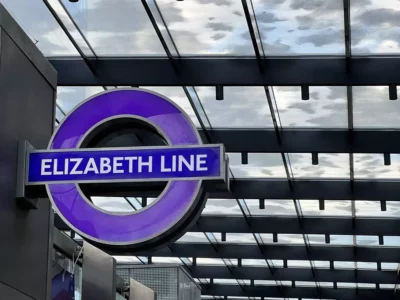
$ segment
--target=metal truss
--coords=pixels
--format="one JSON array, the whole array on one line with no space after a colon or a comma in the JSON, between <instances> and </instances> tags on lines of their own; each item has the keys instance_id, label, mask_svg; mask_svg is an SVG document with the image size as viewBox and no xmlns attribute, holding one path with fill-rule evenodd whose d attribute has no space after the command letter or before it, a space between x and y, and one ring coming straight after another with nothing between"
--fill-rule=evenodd
<instances>
[{"instance_id":1,"label":"metal truss","mask_svg":"<svg viewBox=\"0 0 400 300\"><path fill-rule=\"evenodd\" d=\"M49 58L50 62L58 73L58 86L97 86L106 85L125 86L129 85L152 86L214 86L218 85L233 86L299 86L303 85L316 86L338 86L385 85L398 84L400 80L398 69L400 62L400 58L385 57L381 58L349 58L352 72L347 71L345 58L332 57L334 58L270 58L263 60L264 72L260 73L257 59L253 58L177 58L179 65L179 74L175 69L169 58L108 58L88 59L89 64L96 74L89 69L87 63L83 59L67 58Z\"/></svg>"}]
</instances>

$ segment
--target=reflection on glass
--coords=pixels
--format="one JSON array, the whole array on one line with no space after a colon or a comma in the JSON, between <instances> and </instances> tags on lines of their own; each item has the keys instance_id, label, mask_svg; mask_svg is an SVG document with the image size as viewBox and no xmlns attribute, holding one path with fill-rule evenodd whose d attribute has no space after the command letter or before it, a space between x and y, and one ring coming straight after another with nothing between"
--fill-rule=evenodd
<instances>
[{"instance_id":1,"label":"reflection on glass","mask_svg":"<svg viewBox=\"0 0 400 300\"><path fill-rule=\"evenodd\" d=\"M297 86L283 86L281 87L273 87L274 95L282 127L309 127L332 128L347 128L348 124L347 115L347 100L346 87L323 87L311 86L309 89L310 99L306 101L301 99L301 87Z\"/></svg>"},{"instance_id":2,"label":"reflection on glass","mask_svg":"<svg viewBox=\"0 0 400 300\"><path fill-rule=\"evenodd\" d=\"M341 55L345 53L344 32L343 1L331 0L320 1L318 0L310 0L304 1L300 0L288 1L274 0L270 1L262 0L253 0L256 16L261 33L265 55L277 55L281 56L290 55L314 55L319 54L324 55L331 54Z\"/></svg>"},{"instance_id":3,"label":"reflection on glass","mask_svg":"<svg viewBox=\"0 0 400 300\"><path fill-rule=\"evenodd\" d=\"M247 25L242 6L240 1L189 1L163 0L157 2L164 19L179 52L181 56L194 55L254 55L254 51L251 43L250 36Z\"/></svg>"},{"instance_id":4,"label":"reflection on glass","mask_svg":"<svg viewBox=\"0 0 400 300\"><path fill-rule=\"evenodd\" d=\"M400 12L400 7L397 0L372 0L368 1L360 0L351 0L351 39L352 53L358 55L385 54L400 54L400 46L398 37L400 22L399 16Z\"/></svg>"}]
</instances>

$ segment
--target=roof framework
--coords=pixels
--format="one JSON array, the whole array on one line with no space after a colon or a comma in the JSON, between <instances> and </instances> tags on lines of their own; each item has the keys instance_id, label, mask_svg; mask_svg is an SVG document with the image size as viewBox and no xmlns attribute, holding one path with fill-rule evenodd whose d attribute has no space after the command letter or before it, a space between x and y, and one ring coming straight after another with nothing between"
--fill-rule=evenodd
<instances>
[{"instance_id":1,"label":"roof framework","mask_svg":"<svg viewBox=\"0 0 400 300\"><path fill-rule=\"evenodd\" d=\"M67 1L43 0L43 10L70 44L69 49L74 55L63 56L52 51L46 54L59 75L57 122L75 105L65 100L75 93L80 100L98 91L126 86L143 87L166 93L189 113L199 129L205 143L223 143L231 157L232 192L211 190L208 202L202 216L183 238L166 248L144 253L112 252L121 260L138 263L174 262L183 263L202 286L204 299L265 299L269 298L356 299L397 299L398 274L400 259L399 179L400 143L398 137L400 125L396 111L397 89L400 79L400 48L383 39L375 49L360 50L360 23L366 16L375 14L388 21L384 30L391 30L390 19L400 9L381 7L373 1L367 4L366 13L360 13L360 1L330 1L310 9L302 0L276 1L278 10L264 10L264 1L250 0L221 1L221 6L213 6L218 23L209 18L206 28L224 26L225 10L232 5L236 9L229 18L240 24L248 46L241 51L223 56L218 48L210 51L211 55L202 55L202 51L190 50L171 19L171 11L178 10L183 14L185 8L211 8L200 1L134 1L121 4L121 9L132 8L140 12L140 23L149 25L151 39L153 56L135 55L138 50L125 49L127 54L106 53L97 39L99 23L88 15L97 8L88 1L81 0L78 8ZM321 48L316 40L308 54L300 44L284 55L270 47L269 38L277 33L265 25L270 23L279 28L284 19L285 10L300 5L311 14L296 16L297 20L323 15L327 20L322 26L332 27L328 21L341 25L321 32L332 40L341 40ZM122 186L116 191L104 185L92 187L91 194L97 195L96 205L110 206L110 201L119 209L136 210L148 204L159 191L141 193L129 186ZM370 36L385 34L372 17ZM56 218L55 225L62 230L70 231L60 219ZM281 47L290 36L279 30L283 38L276 43ZM197 35L193 32L185 37L195 44ZM369 97L381 100L378 104L370 104ZM220 46L216 35L211 45ZM16 16L11 1L5 1ZM230 23L228 31L238 29ZM371 109L367 112L363 107L369 103ZM392 30L398 30L399 23L395 23ZM240 92L239 101L232 100ZM188 26L193 26L187 16Z\"/></svg>"}]
</instances>

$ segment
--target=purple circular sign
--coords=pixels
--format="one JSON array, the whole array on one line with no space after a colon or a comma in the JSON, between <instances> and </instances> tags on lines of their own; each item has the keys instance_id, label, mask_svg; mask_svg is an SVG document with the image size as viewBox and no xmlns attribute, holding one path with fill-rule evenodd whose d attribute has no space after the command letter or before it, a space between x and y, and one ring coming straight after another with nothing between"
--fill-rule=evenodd
<instances>
[{"instance_id":1,"label":"purple circular sign","mask_svg":"<svg viewBox=\"0 0 400 300\"><path fill-rule=\"evenodd\" d=\"M170 239L168 233L191 216L194 206L198 205L201 188L201 180L171 180L157 199L150 206L132 213L117 213L107 212L96 207L84 195L77 184L50 184L46 185L49 197L60 216L71 228L84 237L96 242L109 245L127 245L136 246L148 244L157 239ZM107 120L130 117L147 121L162 133L170 145L197 145L202 143L196 128L187 115L170 100L156 93L140 89L119 89L100 93L86 100L69 113L54 133L50 141L48 149L71 149L78 148L89 132Z\"/></svg>"}]
</instances>

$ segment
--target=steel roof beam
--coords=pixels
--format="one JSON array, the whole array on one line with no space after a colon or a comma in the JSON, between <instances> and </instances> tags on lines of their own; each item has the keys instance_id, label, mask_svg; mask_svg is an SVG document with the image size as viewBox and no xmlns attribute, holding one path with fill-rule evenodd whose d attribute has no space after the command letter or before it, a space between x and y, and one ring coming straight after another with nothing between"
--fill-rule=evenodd
<instances>
[{"instance_id":1,"label":"steel roof beam","mask_svg":"<svg viewBox=\"0 0 400 300\"><path fill-rule=\"evenodd\" d=\"M225 86L298 86L302 85L317 86L358 86L399 84L400 79L398 69L400 65L400 57L383 57L353 58L349 59L352 72L347 72L345 57L320 58L298 58L270 58L262 61L265 72L260 73L256 57L230 58L179 58L179 73L175 72L174 68L168 58L110 58L88 59L90 66L94 69L95 75L89 68L84 60L72 58L56 58L50 57L49 61L58 72L58 86L125 86L129 85L150 86L214 86L218 84Z\"/></svg>"},{"instance_id":2,"label":"steel roof beam","mask_svg":"<svg viewBox=\"0 0 400 300\"><path fill-rule=\"evenodd\" d=\"M348 129L284 129L280 131L281 145L277 140L275 131L272 127L271 129L212 129L207 131L210 136L212 143L224 143L227 152L268 152L277 153L281 152L294 153L311 153L313 152L322 153L400 153L400 140L398 139L399 131L395 130L354 130L350 133ZM201 135L204 133L200 130Z\"/></svg>"},{"instance_id":3,"label":"steel roof beam","mask_svg":"<svg viewBox=\"0 0 400 300\"><path fill-rule=\"evenodd\" d=\"M304 233L311 234L355 235L371 235L396 236L400 235L399 229L400 225L400 219L396 218L355 218L354 228L352 223L353 221L351 217L302 217L303 229L299 225L298 218L294 216L254 216L248 217L250 227L242 216L206 216L202 215L194 226L188 230L192 232L201 232L206 231L213 232L236 233L267 233L290 234L300 234Z\"/></svg>"},{"instance_id":4,"label":"steel roof beam","mask_svg":"<svg viewBox=\"0 0 400 300\"><path fill-rule=\"evenodd\" d=\"M167 248L161 248L154 251L138 252L132 253L127 249L114 249L108 250L111 255L130 255L168 257L198 257L221 258L261 259L294 260L307 260L340 261L385 262L396 262L400 261L400 253L396 247L385 247L373 246L369 247L363 246L353 246L315 245L309 246L309 255L305 246L301 245L288 245L270 244L261 246L261 251L257 244L245 244L227 243L219 244L217 253L211 244L199 243L176 243Z\"/></svg>"},{"instance_id":5,"label":"steel roof beam","mask_svg":"<svg viewBox=\"0 0 400 300\"><path fill-rule=\"evenodd\" d=\"M396 271L387 271L359 270L356 277L354 270L346 269L334 269L336 270L316 268L315 271L315 279L310 268L273 268L273 276L270 272L266 272L266 267L251 266L237 267L232 268L232 272L229 272L224 266L200 266L190 267L191 273L194 277L201 278L241 279L256 280L271 280L294 281L307 281L332 282L367 283L390 284L395 284L398 278Z\"/></svg>"},{"instance_id":6,"label":"steel roof beam","mask_svg":"<svg viewBox=\"0 0 400 300\"><path fill-rule=\"evenodd\" d=\"M285 295L285 298L311 298L320 299L320 297L327 299L383 299L387 300L394 299L400 299L400 293L394 293L393 290L387 289L380 289L360 288L356 290L355 288L340 288L336 289L332 288L320 288L319 291L313 287L283 287L282 289ZM211 284L213 285L208 285L208 289L202 292L203 295L223 296L236 296L240 297L244 296L257 297L281 297L277 286L260 286L248 287L243 291L239 286L235 285Z\"/></svg>"}]
</instances>

